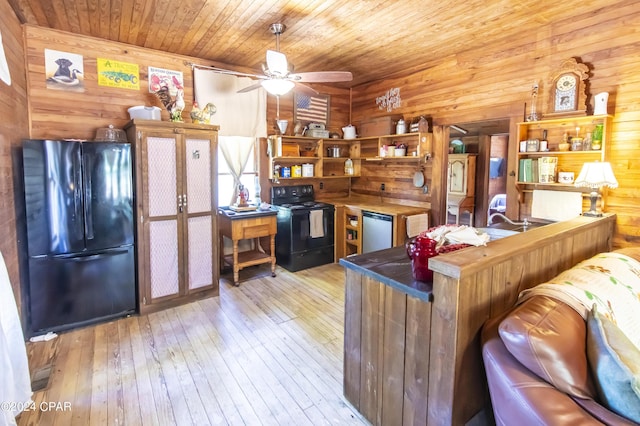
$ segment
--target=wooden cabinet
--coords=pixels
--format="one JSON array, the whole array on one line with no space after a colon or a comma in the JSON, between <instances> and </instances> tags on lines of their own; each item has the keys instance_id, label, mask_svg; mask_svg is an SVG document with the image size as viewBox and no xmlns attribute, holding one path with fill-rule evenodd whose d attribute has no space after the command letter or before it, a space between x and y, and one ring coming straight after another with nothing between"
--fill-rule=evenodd
<instances>
[{"instance_id":1,"label":"wooden cabinet","mask_svg":"<svg viewBox=\"0 0 640 426\"><path fill-rule=\"evenodd\" d=\"M348 256L354 254L358 254L362 252L362 242L361 238L362 232L362 217L360 209L352 207L345 207L344 212L344 222L345 226L344 239L344 256Z\"/></svg>"},{"instance_id":2,"label":"wooden cabinet","mask_svg":"<svg viewBox=\"0 0 640 426\"><path fill-rule=\"evenodd\" d=\"M217 126L201 125L144 120L133 120L125 126L129 140L134 145L137 252L139 296L139 308L141 313L158 310L200 297L218 294L218 278L217 197L216 193L217 171Z\"/></svg>"},{"instance_id":3,"label":"wooden cabinet","mask_svg":"<svg viewBox=\"0 0 640 426\"><path fill-rule=\"evenodd\" d=\"M362 252L362 231L363 227L362 214L363 211L372 212L391 216L393 217L392 232L392 246L400 246L404 245L407 239L407 217L418 214L426 213L424 208L387 203L383 204L376 204L375 199L360 199L351 201L347 204L333 202L336 208L335 225L335 258L338 259ZM327 202L332 203L332 200L326 200Z\"/></svg>"},{"instance_id":4,"label":"wooden cabinet","mask_svg":"<svg viewBox=\"0 0 640 426\"><path fill-rule=\"evenodd\" d=\"M447 200L447 212L455 216L455 223L459 224L461 214L464 212L469 212L469 225L473 227L473 220L475 203L474 199L475 195L476 154L449 154L448 159Z\"/></svg>"},{"instance_id":5,"label":"wooden cabinet","mask_svg":"<svg viewBox=\"0 0 640 426\"><path fill-rule=\"evenodd\" d=\"M306 172L304 177L321 177L322 175L322 160L323 139L318 138L279 136L270 136L268 139L268 151L269 155L271 176L274 180L298 178L302 176L302 168L305 164L305 170L311 169L314 171L308 176ZM297 176L291 171L294 166L300 167L300 176ZM288 174L282 173L285 168L289 170Z\"/></svg>"},{"instance_id":6,"label":"wooden cabinet","mask_svg":"<svg viewBox=\"0 0 640 426\"><path fill-rule=\"evenodd\" d=\"M409 133L400 135L391 135L352 139L330 139L290 136L269 136L270 169L273 179L293 179L301 177L326 178L344 178L360 176L362 161L386 161L393 160L397 161L418 162L426 156L430 156L432 151L432 133ZM401 157L391 156L381 157L381 147L392 145L406 144L406 155ZM293 167L298 166L302 167L305 163L313 165L313 176L296 176L293 172ZM345 162L350 158L353 164L353 175L345 174ZM334 148L339 152L339 157L329 156L329 151L333 152ZM282 174L282 167L289 167L289 174Z\"/></svg>"},{"instance_id":7,"label":"wooden cabinet","mask_svg":"<svg viewBox=\"0 0 640 426\"><path fill-rule=\"evenodd\" d=\"M589 116L573 117L518 123L517 128L517 160L515 165L516 173L516 185L519 190L536 188L565 190L576 189L572 182L559 182L557 178L558 172L572 172L577 179L584 162L605 161L608 140L610 135L612 116L607 115ZM585 137L587 133L591 133L592 139L597 126L601 126L602 132L602 141L599 149L559 151L559 144L563 142L563 135ZM539 166L545 157L551 157L556 165L554 179L550 182L539 173ZM539 141L543 139L544 130L547 134L547 151L540 151ZM519 144L522 140L527 145L526 141L531 141L525 151L521 152Z\"/></svg>"}]
</instances>

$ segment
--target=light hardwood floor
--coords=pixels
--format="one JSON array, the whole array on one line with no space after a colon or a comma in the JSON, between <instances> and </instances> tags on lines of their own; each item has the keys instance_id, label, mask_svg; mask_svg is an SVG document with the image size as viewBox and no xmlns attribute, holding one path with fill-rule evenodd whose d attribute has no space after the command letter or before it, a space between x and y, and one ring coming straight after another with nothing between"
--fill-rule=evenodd
<instances>
[{"instance_id":1,"label":"light hardwood floor","mask_svg":"<svg viewBox=\"0 0 640 426\"><path fill-rule=\"evenodd\" d=\"M342 267L332 264L292 274L279 267L274 279L267 268L262 266L242 270L240 287L232 287L226 274L221 281L220 296L144 316L136 316L68 332L49 342L28 343L31 370L49 364L53 366L48 388L34 393L35 410L22 413L18 419L18 425L151 425L266 424L271 425L368 424L344 398L342 388L344 296L344 273ZM41 409L43 403L60 403L50 411ZM253 278L242 281L249 274L255 274Z\"/></svg>"}]
</instances>

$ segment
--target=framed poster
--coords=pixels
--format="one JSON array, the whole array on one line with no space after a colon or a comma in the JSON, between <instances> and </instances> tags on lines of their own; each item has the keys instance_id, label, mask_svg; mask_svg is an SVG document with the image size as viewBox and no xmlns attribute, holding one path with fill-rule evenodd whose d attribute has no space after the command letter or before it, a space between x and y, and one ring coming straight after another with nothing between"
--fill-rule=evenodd
<instances>
[{"instance_id":1,"label":"framed poster","mask_svg":"<svg viewBox=\"0 0 640 426\"><path fill-rule=\"evenodd\" d=\"M297 93L294 92L294 122L312 123L320 123L326 126L329 122L330 102L330 95L321 94L313 95L309 95Z\"/></svg>"},{"instance_id":2,"label":"framed poster","mask_svg":"<svg viewBox=\"0 0 640 426\"><path fill-rule=\"evenodd\" d=\"M168 87L170 96L176 96L178 89L182 89L184 84L183 77L183 73L180 71L176 71L148 66L149 93L154 93L161 89L164 86Z\"/></svg>"},{"instance_id":3,"label":"framed poster","mask_svg":"<svg viewBox=\"0 0 640 426\"><path fill-rule=\"evenodd\" d=\"M46 85L47 89L70 91L79 92L84 92L84 80L83 55L53 50L44 48L45 60Z\"/></svg>"}]
</instances>

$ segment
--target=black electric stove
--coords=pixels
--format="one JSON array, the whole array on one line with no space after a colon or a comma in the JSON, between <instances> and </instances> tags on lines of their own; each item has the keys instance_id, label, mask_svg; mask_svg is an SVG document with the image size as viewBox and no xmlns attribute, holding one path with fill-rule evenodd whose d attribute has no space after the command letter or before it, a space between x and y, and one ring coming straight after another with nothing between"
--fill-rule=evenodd
<instances>
[{"instance_id":1,"label":"black electric stove","mask_svg":"<svg viewBox=\"0 0 640 426\"><path fill-rule=\"evenodd\" d=\"M334 205L315 201L313 185L298 185L293 186L273 187L271 194L271 202L277 209L276 260L278 264L290 271L297 271L334 262Z\"/></svg>"}]
</instances>

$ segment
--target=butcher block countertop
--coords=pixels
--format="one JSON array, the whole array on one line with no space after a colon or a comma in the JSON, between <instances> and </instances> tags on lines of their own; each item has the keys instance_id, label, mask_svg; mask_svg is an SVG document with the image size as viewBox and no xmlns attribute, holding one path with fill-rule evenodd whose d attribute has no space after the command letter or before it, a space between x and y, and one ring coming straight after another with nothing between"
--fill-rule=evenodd
<instances>
[{"instance_id":1,"label":"butcher block countertop","mask_svg":"<svg viewBox=\"0 0 640 426\"><path fill-rule=\"evenodd\" d=\"M337 207L347 207L384 214L396 216L405 215L405 216L427 212L429 209L426 207L409 206L387 202L381 202L378 197L362 196L352 196L348 197L318 199L318 200L332 204Z\"/></svg>"},{"instance_id":2,"label":"butcher block countertop","mask_svg":"<svg viewBox=\"0 0 640 426\"><path fill-rule=\"evenodd\" d=\"M361 251L360 240L347 239L348 233L362 234L362 212L366 211L390 216L394 218L392 225L392 246L403 246L407 237L407 217L429 212L429 208L397 204L382 200L376 196L351 196L347 197L318 197L317 200L335 205L336 218L335 225L335 258L338 259ZM350 219L357 219L357 225L350 225Z\"/></svg>"}]
</instances>

